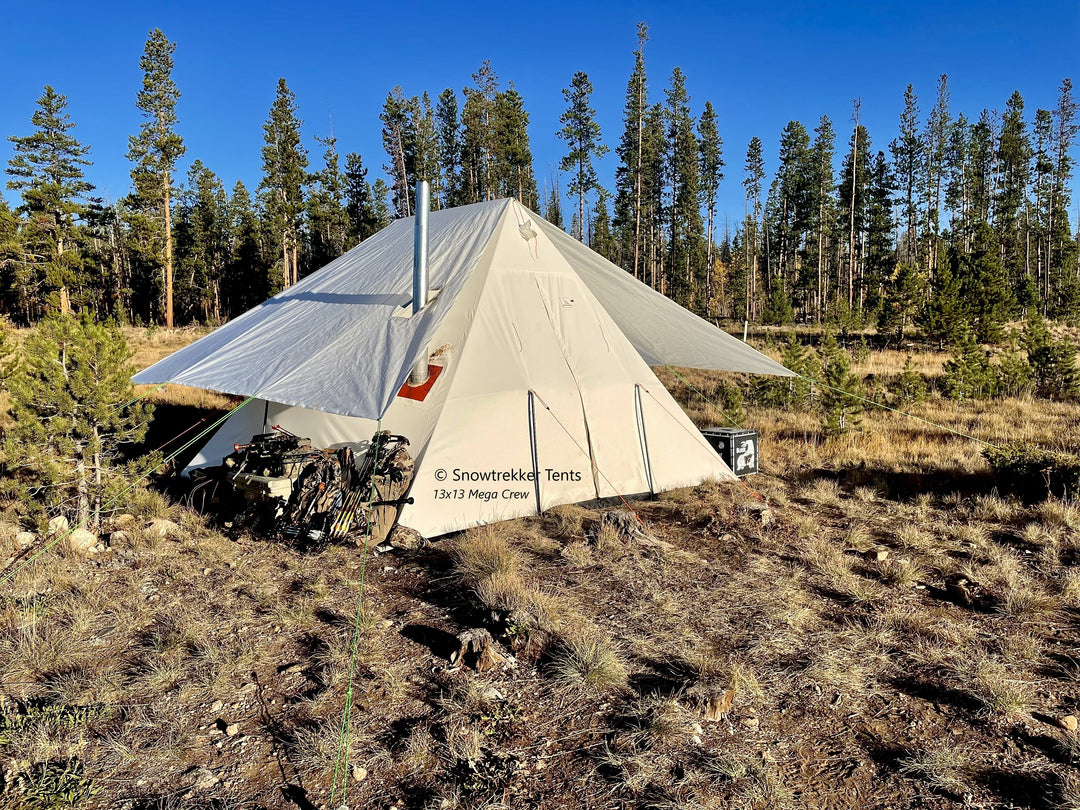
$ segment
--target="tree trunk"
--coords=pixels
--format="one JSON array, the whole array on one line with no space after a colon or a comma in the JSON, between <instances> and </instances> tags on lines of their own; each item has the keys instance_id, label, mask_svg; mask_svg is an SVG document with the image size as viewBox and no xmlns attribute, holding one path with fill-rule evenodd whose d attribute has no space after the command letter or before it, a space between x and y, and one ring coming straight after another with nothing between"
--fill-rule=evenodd
<instances>
[{"instance_id":1,"label":"tree trunk","mask_svg":"<svg viewBox=\"0 0 1080 810\"><path fill-rule=\"evenodd\" d=\"M165 266L165 283L166 291L165 314L166 328L171 330L174 326L173 297L173 254L171 232L170 190L169 173L165 172L163 178L164 206L165 244L166 261Z\"/></svg>"},{"instance_id":2,"label":"tree trunk","mask_svg":"<svg viewBox=\"0 0 1080 810\"><path fill-rule=\"evenodd\" d=\"M86 463L83 457L84 448L80 452L76 467L77 485L77 508L76 523L79 528L86 529L89 521L90 506L89 495L89 483L87 475Z\"/></svg>"}]
</instances>

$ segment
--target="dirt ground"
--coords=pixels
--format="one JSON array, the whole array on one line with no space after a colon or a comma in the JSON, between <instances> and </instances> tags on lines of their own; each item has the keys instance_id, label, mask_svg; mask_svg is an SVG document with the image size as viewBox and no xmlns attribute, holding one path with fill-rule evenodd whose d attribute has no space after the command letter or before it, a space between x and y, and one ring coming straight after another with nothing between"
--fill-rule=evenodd
<instances>
[{"instance_id":1,"label":"dirt ground","mask_svg":"<svg viewBox=\"0 0 1080 810\"><path fill-rule=\"evenodd\" d=\"M825 441L812 415L758 409L747 420L762 433L763 471L741 483L709 483L629 504L645 525L604 519L610 508L567 507L406 548L368 554L351 544L302 549L257 538L226 539L206 520L153 493L140 495L116 521L106 551L87 558L61 550L44 556L0 587L0 806L146 808L518 808L1079 808L1076 719L1080 708L1080 509L1061 502L1022 503L999 492L976 443L891 414L866 414L856 434ZM915 407L923 417L981 437L1075 430L1075 407L1019 401L957 406L934 399ZM456 657L459 633L486 629L494 639L494 665L484 671ZM718 421L708 405L672 379L664 379L699 423ZM704 375L691 378L697 388L717 381Z\"/></svg>"}]
</instances>

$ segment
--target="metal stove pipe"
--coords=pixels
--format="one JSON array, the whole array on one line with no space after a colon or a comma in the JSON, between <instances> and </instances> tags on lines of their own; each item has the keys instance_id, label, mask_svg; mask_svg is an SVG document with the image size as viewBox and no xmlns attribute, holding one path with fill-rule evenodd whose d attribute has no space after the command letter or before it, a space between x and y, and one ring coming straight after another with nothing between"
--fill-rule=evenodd
<instances>
[{"instance_id":1,"label":"metal stove pipe","mask_svg":"<svg viewBox=\"0 0 1080 810\"><path fill-rule=\"evenodd\" d=\"M416 188L415 222L412 314L416 315L427 305L429 292L428 275L428 217L430 204L429 199L429 183L425 180L418 180ZM420 385L427 381L429 360L427 348L412 369L408 381L410 385Z\"/></svg>"}]
</instances>

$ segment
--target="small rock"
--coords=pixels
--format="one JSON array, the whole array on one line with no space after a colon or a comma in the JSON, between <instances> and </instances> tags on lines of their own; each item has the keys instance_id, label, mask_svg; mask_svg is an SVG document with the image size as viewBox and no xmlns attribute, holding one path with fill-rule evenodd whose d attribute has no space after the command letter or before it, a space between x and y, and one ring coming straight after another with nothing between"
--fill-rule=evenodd
<instances>
[{"instance_id":1,"label":"small rock","mask_svg":"<svg viewBox=\"0 0 1080 810\"><path fill-rule=\"evenodd\" d=\"M358 765L354 765L352 769L352 774L355 781L360 782L367 778L367 769Z\"/></svg>"},{"instance_id":2,"label":"small rock","mask_svg":"<svg viewBox=\"0 0 1080 810\"><path fill-rule=\"evenodd\" d=\"M225 733L229 736L236 736L239 732L239 728L240 728L238 723L233 723L226 726Z\"/></svg>"},{"instance_id":3,"label":"small rock","mask_svg":"<svg viewBox=\"0 0 1080 810\"><path fill-rule=\"evenodd\" d=\"M481 695L484 700L491 701L501 701L505 699L503 694L498 689L493 686L488 686L482 691Z\"/></svg>"},{"instance_id":4,"label":"small rock","mask_svg":"<svg viewBox=\"0 0 1080 810\"><path fill-rule=\"evenodd\" d=\"M204 790L214 786L220 779L211 771L203 766L199 766L193 773L194 779L193 788L196 790Z\"/></svg>"},{"instance_id":5,"label":"small rock","mask_svg":"<svg viewBox=\"0 0 1080 810\"><path fill-rule=\"evenodd\" d=\"M109 541L111 545L126 544L130 544L131 538L131 534L127 531L122 530L112 531L109 537Z\"/></svg>"},{"instance_id":6,"label":"small rock","mask_svg":"<svg viewBox=\"0 0 1080 810\"><path fill-rule=\"evenodd\" d=\"M48 534L53 535L60 535L67 531L71 527L68 520L64 515L59 515L49 520L48 527Z\"/></svg>"},{"instance_id":7,"label":"small rock","mask_svg":"<svg viewBox=\"0 0 1080 810\"><path fill-rule=\"evenodd\" d=\"M751 730L755 730L759 728L759 720L757 717L749 716L740 719L740 721L743 726Z\"/></svg>"},{"instance_id":8,"label":"small rock","mask_svg":"<svg viewBox=\"0 0 1080 810\"><path fill-rule=\"evenodd\" d=\"M77 528L69 532L66 539L69 546L74 553L82 555L88 555L94 553L94 549L99 543L99 539L97 535L85 529Z\"/></svg>"},{"instance_id":9,"label":"small rock","mask_svg":"<svg viewBox=\"0 0 1080 810\"><path fill-rule=\"evenodd\" d=\"M14 538L16 544L21 549L29 548L34 542L36 538L35 534L31 532L17 532Z\"/></svg>"},{"instance_id":10,"label":"small rock","mask_svg":"<svg viewBox=\"0 0 1080 810\"><path fill-rule=\"evenodd\" d=\"M690 742L694 745L701 746L703 743L702 737L698 735L692 735L690 738Z\"/></svg>"},{"instance_id":11,"label":"small rock","mask_svg":"<svg viewBox=\"0 0 1080 810\"><path fill-rule=\"evenodd\" d=\"M890 550L882 546L875 546L867 551L865 554L866 558L875 561L883 561L889 558Z\"/></svg>"},{"instance_id":12,"label":"small rock","mask_svg":"<svg viewBox=\"0 0 1080 810\"><path fill-rule=\"evenodd\" d=\"M703 728L700 723L695 722L690 724L690 730L691 734L698 736L702 735L704 733Z\"/></svg>"},{"instance_id":13,"label":"small rock","mask_svg":"<svg viewBox=\"0 0 1080 810\"><path fill-rule=\"evenodd\" d=\"M160 540L177 538L181 532L180 526L171 520L165 519L155 519L147 526L146 530L147 534L156 539Z\"/></svg>"},{"instance_id":14,"label":"small rock","mask_svg":"<svg viewBox=\"0 0 1080 810\"><path fill-rule=\"evenodd\" d=\"M204 576L208 575L212 572L212 568L204 568L202 572Z\"/></svg>"},{"instance_id":15,"label":"small rock","mask_svg":"<svg viewBox=\"0 0 1080 810\"><path fill-rule=\"evenodd\" d=\"M756 518L762 527L767 527L774 522L775 514L773 510L766 504L762 502L745 503L741 506L741 510L744 514Z\"/></svg>"},{"instance_id":16,"label":"small rock","mask_svg":"<svg viewBox=\"0 0 1080 810\"><path fill-rule=\"evenodd\" d=\"M220 712L225 704L220 700L215 700L211 707L211 711L215 713Z\"/></svg>"},{"instance_id":17,"label":"small rock","mask_svg":"<svg viewBox=\"0 0 1080 810\"><path fill-rule=\"evenodd\" d=\"M416 531L405 526L397 525L392 531L388 539L388 544L394 548L405 550L413 550L419 548L425 539Z\"/></svg>"},{"instance_id":18,"label":"small rock","mask_svg":"<svg viewBox=\"0 0 1080 810\"><path fill-rule=\"evenodd\" d=\"M1060 718L1059 723L1062 728L1070 732L1076 732L1078 728L1078 720L1076 716L1072 715L1068 715Z\"/></svg>"}]
</instances>

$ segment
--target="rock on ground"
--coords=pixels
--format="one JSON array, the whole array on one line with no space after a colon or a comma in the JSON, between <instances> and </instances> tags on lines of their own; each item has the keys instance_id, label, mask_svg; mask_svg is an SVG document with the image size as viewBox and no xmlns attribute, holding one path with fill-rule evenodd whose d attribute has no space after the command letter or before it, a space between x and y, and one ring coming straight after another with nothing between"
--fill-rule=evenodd
<instances>
[{"instance_id":1,"label":"rock on ground","mask_svg":"<svg viewBox=\"0 0 1080 810\"><path fill-rule=\"evenodd\" d=\"M175 539L179 537L181 533L181 527L173 521L164 518L152 520L147 527L146 531L150 536L159 540L168 539Z\"/></svg>"},{"instance_id":2,"label":"rock on ground","mask_svg":"<svg viewBox=\"0 0 1080 810\"><path fill-rule=\"evenodd\" d=\"M77 554L84 555L93 554L100 541L97 535L85 529L80 528L76 528L67 535L67 542L72 551Z\"/></svg>"}]
</instances>

